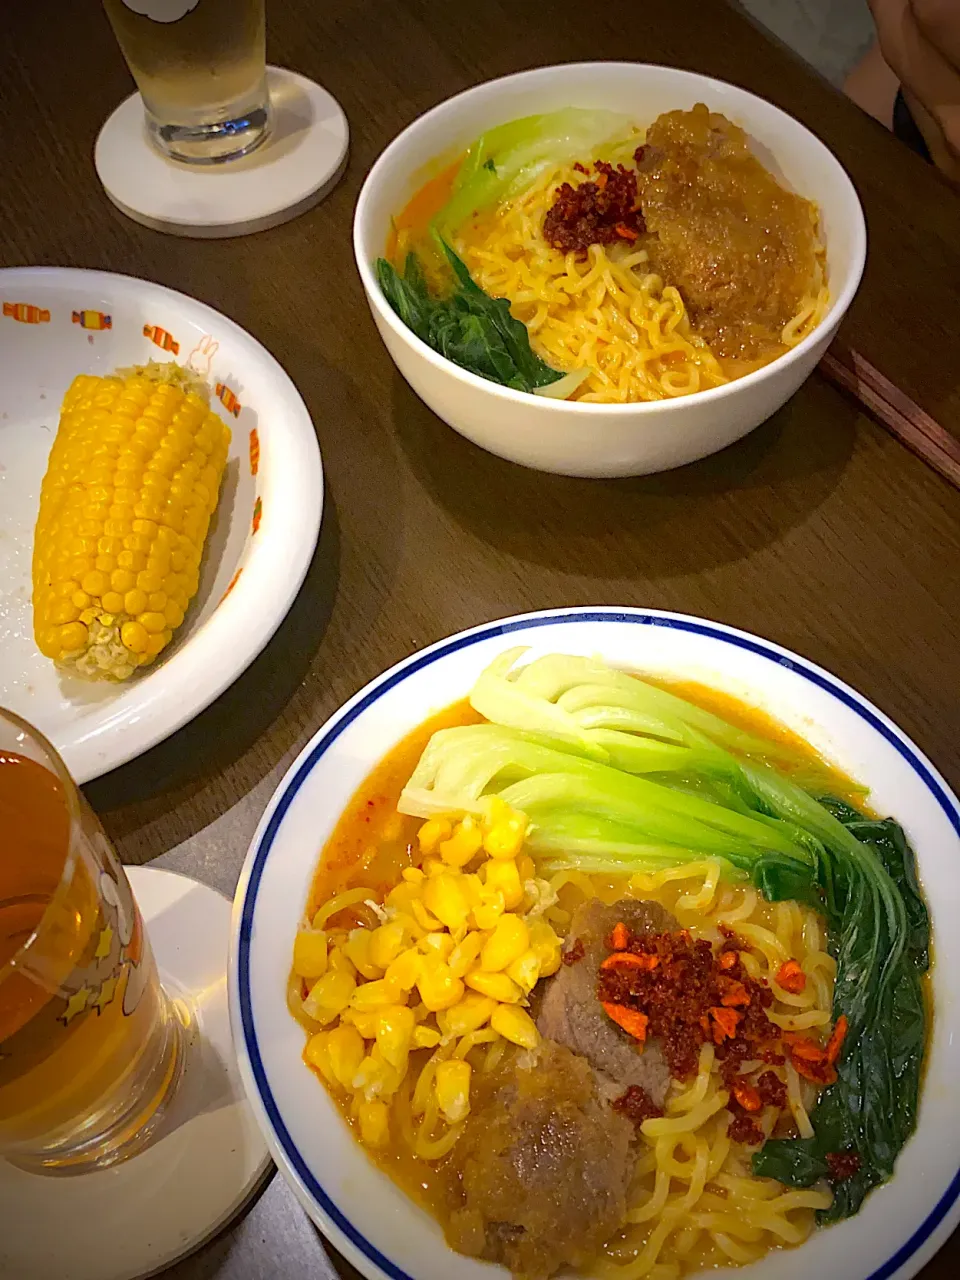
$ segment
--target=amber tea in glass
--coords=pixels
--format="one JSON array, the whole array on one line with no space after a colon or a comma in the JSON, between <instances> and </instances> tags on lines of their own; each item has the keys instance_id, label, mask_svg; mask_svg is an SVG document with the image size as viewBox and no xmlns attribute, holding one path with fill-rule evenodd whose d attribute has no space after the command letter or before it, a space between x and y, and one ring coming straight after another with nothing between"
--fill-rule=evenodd
<instances>
[{"instance_id":1,"label":"amber tea in glass","mask_svg":"<svg viewBox=\"0 0 960 1280\"><path fill-rule=\"evenodd\" d=\"M106 12L143 100L148 131L156 145L171 158L194 163L218 163L246 154L265 139L270 125L265 59L265 0L103 0Z\"/></svg>"},{"instance_id":2,"label":"amber tea in glass","mask_svg":"<svg viewBox=\"0 0 960 1280\"><path fill-rule=\"evenodd\" d=\"M122 869L97 820L81 796L52 746L20 718L0 709L0 1156L36 1172L74 1172L104 1167L139 1151L155 1132L182 1072L185 1036L182 1016L163 990L141 917Z\"/></svg>"}]
</instances>

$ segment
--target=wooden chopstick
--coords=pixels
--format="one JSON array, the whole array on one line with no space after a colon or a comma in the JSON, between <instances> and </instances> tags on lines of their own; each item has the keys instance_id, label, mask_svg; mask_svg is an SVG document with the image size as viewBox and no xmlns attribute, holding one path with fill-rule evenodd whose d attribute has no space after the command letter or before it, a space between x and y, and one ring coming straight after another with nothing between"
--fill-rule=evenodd
<instances>
[{"instance_id":1,"label":"wooden chopstick","mask_svg":"<svg viewBox=\"0 0 960 1280\"><path fill-rule=\"evenodd\" d=\"M878 421L903 443L953 484L960 489L960 440L955 438L855 350L841 347L835 343L821 359L819 368L827 379L852 395L875 416Z\"/></svg>"}]
</instances>

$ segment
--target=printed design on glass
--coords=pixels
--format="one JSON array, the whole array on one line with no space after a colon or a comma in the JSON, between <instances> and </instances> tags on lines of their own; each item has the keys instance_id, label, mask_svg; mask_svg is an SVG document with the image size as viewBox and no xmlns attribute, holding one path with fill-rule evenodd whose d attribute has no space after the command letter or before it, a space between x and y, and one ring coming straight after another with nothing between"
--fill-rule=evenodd
<instances>
[{"instance_id":1,"label":"printed design on glass","mask_svg":"<svg viewBox=\"0 0 960 1280\"><path fill-rule=\"evenodd\" d=\"M253 427L249 434L249 456L250 472L252 476L256 477L258 473L260 456L260 448L259 437L257 429Z\"/></svg>"},{"instance_id":2,"label":"printed design on glass","mask_svg":"<svg viewBox=\"0 0 960 1280\"><path fill-rule=\"evenodd\" d=\"M81 329L94 330L107 330L112 329L112 317L99 311L85 309L72 311L72 323L80 325Z\"/></svg>"},{"instance_id":3,"label":"printed design on glass","mask_svg":"<svg viewBox=\"0 0 960 1280\"><path fill-rule=\"evenodd\" d=\"M252 534L256 534L260 526L262 515L262 499L258 496L254 504L252 522Z\"/></svg>"},{"instance_id":4,"label":"printed design on glass","mask_svg":"<svg viewBox=\"0 0 960 1280\"><path fill-rule=\"evenodd\" d=\"M2 305L2 315L22 323L31 324L37 324L50 322L51 312L29 303L4 301Z\"/></svg>"},{"instance_id":5,"label":"printed design on glass","mask_svg":"<svg viewBox=\"0 0 960 1280\"><path fill-rule=\"evenodd\" d=\"M161 23L172 23L178 21L198 6L199 0L122 0L125 6L132 11L151 20Z\"/></svg>"},{"instance_id":6,"label":"printed design on glass","mask_svg":"<svg viewBox=\"0 0 960 1280\"><path fill-rule=\"evenodd\" d=\"M175 356L179 353L180 345L169 332L156 325L143 325L143 336L149 339L162 350L171 352Z\"/></svg>"},{"instance_id":7,"label":"printed design on glass","mask_svg":"<svg viewBox=\"0 0 960 1280\"><path fill-rule=\"evenodd\" d=\"M224 383L217 382L215 388L215 395L222 403L228 412L233 414L234 418L239 417L242 406L232 389Z\"/></svg>"},{"instance_id":8,"label":"printed design on glass","mask_svg":"<svg viewBox=\"0 0 960 1280\"><path fill-rule=\"evenodd\" d=\"M185 363L185 367L190 369L204 379L209 380L212 361L219 347L219 343L210 335L203 335L187 357Z\"/></svg>"}]
</instances>

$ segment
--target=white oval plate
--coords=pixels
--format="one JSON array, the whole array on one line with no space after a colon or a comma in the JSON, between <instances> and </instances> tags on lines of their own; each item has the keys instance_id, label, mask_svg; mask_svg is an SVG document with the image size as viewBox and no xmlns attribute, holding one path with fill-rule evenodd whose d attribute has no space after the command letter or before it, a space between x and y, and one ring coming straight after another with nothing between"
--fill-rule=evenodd
<instances>
[{"instance_id":1,"label":"white oval plate","mask_svg":"<svg viewBox=\"0 0 960 1280\"><path fill-rule=\"evenodd\" d=\"M289 376L264 347L231 320L202 303L154 283L104 272L58 268L0 269L0 704L22 715L50 738L78 782L86 782L142 753L193 718L235 680L266 644L287 612L303 580L317 541L324 493L320 455L310 415ZM31 558L40 487L65 390L78 373L103 374L152 359L187 362L221 391L212 402L232 429L232 440L220 498L204 553L199 590L176 637L157 665L126 683L88 682L62 674L36 648L32 631Z\"/></svg>"},{"instance_id":2,"label":"white oval plate","mask_svg":"<svg viewBox=\"0 0 960 1280\"><path fill-rule=\"evenodd\" d=\"M495 655L516 644L530 645L534 657L551 651L602 656L616 665L654 674L699 680L761 708L803 735L814 747L871 790L872 805L899 818L916 850L935 935L934 1019L917 1131L900 1156L894 1180L871 1194L858 1217L814 1234L800 1249L773 1252L757 1264L720 1273L769 1280L905 1280L920 1269L960 1221L960 1091L955 1048L960 1032L960 986L952 979L960 962L960 805L935 769L897 727L848 686L818 667L775 645L722 625L680 615L633 609L576 609L528 615L478 627L412 656L372 682L330 719L293 764L266 810L248 854L235 901L230 973L231 1014L244 1082L276 1161L310 1216L366 1277L396 1280L477 1280L507 1273L455 1254L445 1246L439 1227L368 1160L325 1091L301 1059L305 1035L284 1005L293 941L320 851L353 792L386 751L427 716L467 694L480 671Z\"/></svg>"}]
</instances>

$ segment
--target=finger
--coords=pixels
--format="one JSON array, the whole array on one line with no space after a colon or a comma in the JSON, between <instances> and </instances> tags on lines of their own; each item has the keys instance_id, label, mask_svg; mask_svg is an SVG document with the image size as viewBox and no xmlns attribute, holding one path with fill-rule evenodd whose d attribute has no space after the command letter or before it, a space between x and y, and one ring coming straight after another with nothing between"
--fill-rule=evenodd
<instances>
[{"instance_id":1,"label":"finger","mask_svg":"<svg viewBox=\"0 0 960 1280\"><path fill-rule=\"evenodd\" d=\"M960 7L955 0L909 0L912 15L921 35L960 73Z\"/></svg>"},{"instance_id":2,"label":"finger","mask_svg":"<svg viewBox=\"0 0 960 1280\"><path fill-rule=\"evenodd\" d=\"M960 157L960 73L923 35L912 12L911 0L870 0L883 57L897 74L905 90L921 103L941 134L941 138L928 137L929 121L917 121L933 150L943 154L944 146L953 157Z\"/></svg>"}]
</instances>

